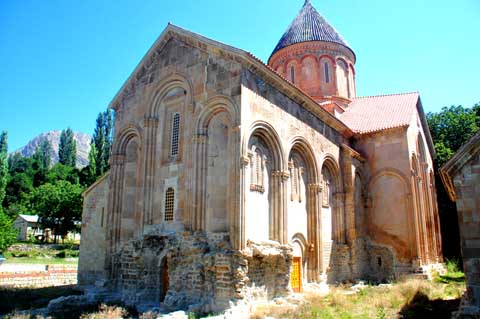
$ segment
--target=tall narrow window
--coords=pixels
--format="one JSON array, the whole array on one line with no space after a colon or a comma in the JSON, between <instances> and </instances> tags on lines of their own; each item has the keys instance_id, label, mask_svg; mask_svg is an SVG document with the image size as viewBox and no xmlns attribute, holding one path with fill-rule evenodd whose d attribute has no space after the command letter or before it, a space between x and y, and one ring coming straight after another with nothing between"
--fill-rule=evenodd
<instances>
[{"instance_id":1,"label":"tall narrow window","mask_svg":"<svg viewBox=\"0 0 480 319\"><path fill-rule=\"evenodd\" d=\"M171 141L171 150L170 154L173 158L173 156L177 156L179 151L179 139L180 119L180 114L178 113L174 113L172 117Z\"/></svg>"},{"instance_id":2,"label":"tall narrow window","mask_svg":"<svg viewBox=\"0 0 480 319\"><path fill-rule=\"evenodd\" d=\"M294 83L295 83L295 71L294 66L291 66L290 70L291 76L291 82Z\"/></svg>"},{"instance_id":3,"label":"tall narrow window","mask_svg":"<svg viewBox=\"0 0 480 319\"><path fill-rule=\"evenodd\" d=\"M325 62L324 64L325 78L325 82L327 83L331 82L329 80L329 67L328 62Z\"/></svg>"},{"instance_id":4,"label":"tall narrow window","mask_svg":"<svg viewBox=\"0 0 480 319\"><path fill-rule=\"evenodd\" d=\"M164 221L173 221L174 219L174 206L175 198L174 189L172 188L168 188L166 192L165 199L165 200Z\"/></svg>"},{"instance_id":5,"label":"tall narrow window","mask_svg":"<svg viewBox=\"0 0 480 319\"><path fill-rule=\"evenodd\" d=\"M266 161L265 157L259 148L255 148L251 158L252 162L251 169L252 167L250 190L259 192L263 193L265 191L264 184L264 177L265 161Z\"/></svg>"}]
</instances>

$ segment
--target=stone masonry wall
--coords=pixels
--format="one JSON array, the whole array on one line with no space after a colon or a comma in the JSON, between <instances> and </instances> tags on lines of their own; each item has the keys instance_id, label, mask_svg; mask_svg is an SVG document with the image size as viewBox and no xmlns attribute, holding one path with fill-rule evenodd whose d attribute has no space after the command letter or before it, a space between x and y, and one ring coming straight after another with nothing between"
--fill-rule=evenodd
<instances>
[{"instance_id":1,"label":"stone masonry wall","mask_svg":"<svg viewBox=\"0 0 480 319\"><path fill-rule=\"evenodd\" d=\"M231 303L251 296L250 291L260 288L272 298L290 293L289 278L292 256L290 247L271 242L258 245L251 243L244 252L233 251L230 246L228 235L224 233L211 234L184 232L183 233L157 234L146 235L140 240L132 241L125 245L115 258L120 265L117 286L123 301L128 304L138 306L162 306L170 310L181 309L198 312L220 311L229 307ZM168 288L165 281L168 277Z\"/></svg>"},{"instance_id":2,"label":"stone masonry wall","mask_svg":"<svg viewBox=\"0 0 480 319\"><path fill-rule=\"evenodd\" d=\"M467 289L462 300L461 311L468 318L467 314L474 313L480 317L480 154L477 154L454 178L454 182L457 199L456 203L458 211L458 215L461 237L461 243L464 267L467 280Z\"/></svg>"},{"instance_id":3,"label":"stone masonry wall","mask_svg":"<svg viewBox=\"0 0 480 319\"><path fill-rule=\"evenodd\" d=\"M11 287L20 288L33 287L37 288L54 286L71 285L75 285L77 282L77 265L45 265L44 270L29 270L9 271L0 271L0 287Z\"/></svg>"}]
</instances>

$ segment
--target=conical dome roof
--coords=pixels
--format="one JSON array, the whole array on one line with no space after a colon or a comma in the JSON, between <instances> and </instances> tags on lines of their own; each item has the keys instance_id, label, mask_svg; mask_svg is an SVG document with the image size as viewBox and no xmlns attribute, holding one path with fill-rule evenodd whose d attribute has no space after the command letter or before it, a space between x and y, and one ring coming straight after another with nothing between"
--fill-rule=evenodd
<instances>
[{"instance_id":1,"label":"conical dome roof","mask_svg":"<svg viewBox=\"0 0 480 319\"><path fill-rule=\"evenodd\" d=\"M309 0L306 0L301 10L282 37L273 51L271 56L283 48L297 43L313 41L321 41L337 43L342 45L353 51L349 45L337 31L322 17L312 5Z\"/></svg>"}]
</instances>

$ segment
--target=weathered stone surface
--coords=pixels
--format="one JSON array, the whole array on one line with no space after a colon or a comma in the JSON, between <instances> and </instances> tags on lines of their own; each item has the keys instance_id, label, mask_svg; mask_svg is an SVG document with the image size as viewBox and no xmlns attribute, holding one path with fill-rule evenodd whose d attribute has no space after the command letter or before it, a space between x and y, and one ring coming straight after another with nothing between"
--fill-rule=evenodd
<instances>
[{"instance_id":1,"label":"weathered stone surface","mask_svg":"<svg viewBox=\"0 0 480 319\"><path fill-rule=\"evenodd\" d=\"M467 281L467 289L462 299L460 308L455 318L480 318L480 204L480 158L480 132L473 137L441 168L442 178L452 200L456 200L461 240L461 244L464 270Z\"/></svg>"},{"instance_id":2,"label":"weathered stone surface","mask_svg":"<svg viewBox=\"0 0 480 319\"><path fill-rule=\"evenodd\" d=\"M343 112L355 95L353 55L339 46L326 43L301 44L278 53L277 66L290 63L286 58L303 59L294 63L303 70L295 75L300 82L290 83L249 54L170 25L134 72L111 104L116 111L114 141L110 175L85 192L84 217L87 221L80 256L81 282L86 287L100 287L118 295L129 304L204 312L216 311L243 304L246 300L277 298L302 289L305 283L336 283L363 279L384 281L442 260L429 138L419 98L411 107L411 124L369 134L356 134L336 117L336 112ZM332 75L332 84L316 87L323 79L313 67L326 59L339 67ZM100 219L101 207L105 207L108 217ZM276 69L283 76L289 71Z\"/></svg>"}]
</instances>

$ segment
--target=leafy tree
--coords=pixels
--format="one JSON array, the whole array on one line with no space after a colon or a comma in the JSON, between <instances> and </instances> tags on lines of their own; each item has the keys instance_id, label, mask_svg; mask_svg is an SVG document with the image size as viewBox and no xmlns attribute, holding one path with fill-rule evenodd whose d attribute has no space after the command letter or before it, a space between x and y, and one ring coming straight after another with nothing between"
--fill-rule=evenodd
<instances>
[{"instance_id":1,"label":"leafy tree","mask_svg":"<svg viewBox=\"0 0 480 319\"><path fill-rule=\"evenodd\" d=\"M46 182L49 183L55 183L55 182L60 180L67 181L73 184L78 184L79 182L79 172L76 168L58 163L52 167L49 171L46 178Z\"/></svg>"},{"instance_id":2,"label":"leafy tree","mask_svg":"<svg viewBox=\"0 0 480 319\"><path fill-rule=\"evenodd\" d=\"M23 171L22 173L16 173L10 178L6 188L6 195L4 203L4 207L8 207L14 204L20 204L27 205L29 198L29 194L33 191L34 187L33 182L33 178Z\"/></svg>"},{"instance_id":3,"label":"leafy tree","mask_svg":"<svg viewBox=\"0 0 480 319\"><path fill-rule=\"evenodd\" d=\"M106 111L98 114L96 121L96 126L94 132L92 143L95 147L92 147L90 151L89 158L95 158L95 171L95 179L100 176L104 174L109 168L109 164L111 152L112 143L113 127L113 114L111 110L107 109ZM93 170L93 163L89 165L91 165Z\"/></svg>"},{"instance_id":4,"label":"leafy tree","mask_svg":"<svg viewBox=\"0 0 480 319\"><path fill-rule=\"evenodd\" d=\"M435 149L439 156L436 161L437 167L441 166L472 136L479 130L478 124L480 119L475 108L476 106L480 111L480 106L477 105L473 108L466 108L459 106L443 107L440 113L427 113L427 119L432 137L435 143Z\"/></svg>"},{"instance_id":5,"label":"leafy tree","mask_svg":"<svg viewBox=\"0 0 480 319\"><path fill-rule=\"evenodd\" d=\"M34 187L44 184L46 180L46 176L50 167L51 163L51 158L52 148L49 142L46 138L43 138L38 145L35 152L32 157L34 161L32 166L35 171L33 178L33 183Z\"/></svg>"},{"instance_id":6,"label":"leafy tree","mask_svg":"<svg viewBox=\"0 0 480 319\"><path fill-rule=\"evenodd\" d=\"M75 229L75 222L81 221L82 203L82 193L83 189L80 185L61 180L54 183L47 183L34 190L31 199L31 205L35 212L39 214L40 220L40 224L45 228L51 228L55 236L55 242L57 242L57 237L62 235L62 238L67 235L68 231Z\"/></svg>"},{"instance_id":7,"label":"leafy tree","mask_svg":"<svg viewBox=\"0 0 480 319\"><path fill-rule=\"evenodd\" d=\"M13 220L11 219L5 214L0 210L0 252L2 252L8 248L9 246L15 242L17 234L17 230L12 227L13 223Z\"/></svg>"},{"instance_id":8,"label":"leafy tree","mask_svg":"<svg viewBox=\"0 0 480 319\"><path fill-rule=\"evenodd\" d=\"M94 183L98 176L97 175L97 169L98 153L94 140L92 139L91 143L91 147L90 151L88 155L89 164L85 167L82 170L79 175L80 179L80 183L85 186L88 186Z\"/></svg>"},{"instance_id":9,"label":"leafy tree","mask_svg":"<svg viewBox=\"0 0 480 319\"><path fill-rule=\"evenodd\" d=\"M38 163L39 168L42 170L47 170L51 165L51 158L52 148L47 138L43 138L40 142L33 156L34 160Z\"/></svg>"},{"instance_id":10,"label":"leafy tree","mask_svg":"<svg viewBox=\"0 0 480 319\"><path fill-rule=\"evenodd\" d=\"M7 140L8 136L6 131L5 131L0 134L0 211L2 208L2 204L4 200L6 193L6 187L8 180L8 164L7 157L8 149Z\"/></svg>"},{"instance_id":11,"label":"leafy tree","mask_svg":"<svg viewBox=\"0 0 480 319\"><path fill-rule=\"evenodd\" d=\"M59 163L68 166L75 167L76 163L76 143L74 139L74 132L69 128L61 132L59 144L59 153L58 151L59 159Z\"/></svg>"},{"instance_id":12,"label":"leafy tree","mask_svg":"<svg viewBox=\"0 0 480 319\"><path fill-rule=\"evenodd\" d=\"M480 104L476 104L473 108L466 108L459 106L444 107L439 113L427 113L427 119L434 144L436 154L435 165L435 181L437 189L437 196L443 239L443 250L445 258L455 258L460 260L459 233L458 226L456 205L449 198L438 173L438 169L451 158L458 149L472 136L480 129Z\"/></svg>"}]
</instances>

